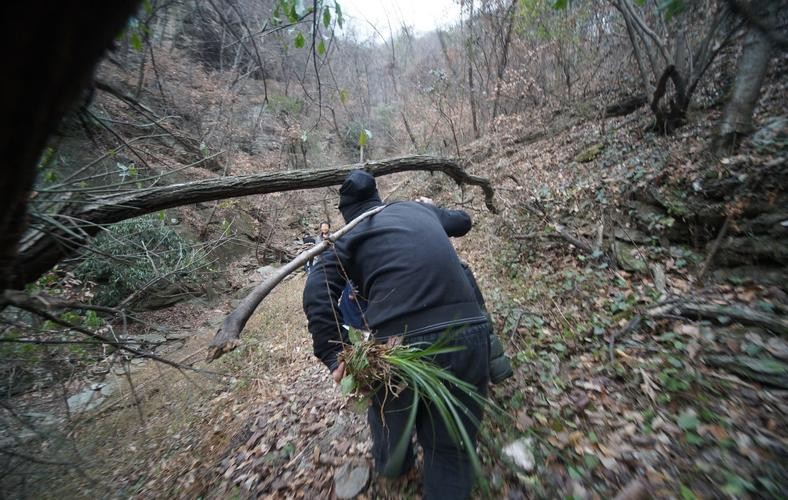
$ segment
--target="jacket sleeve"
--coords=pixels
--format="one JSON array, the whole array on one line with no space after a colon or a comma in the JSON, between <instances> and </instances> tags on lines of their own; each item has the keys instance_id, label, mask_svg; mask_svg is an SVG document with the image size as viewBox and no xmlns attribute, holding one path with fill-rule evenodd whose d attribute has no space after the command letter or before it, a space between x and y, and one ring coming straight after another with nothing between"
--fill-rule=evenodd
<instances>
[{"instance_id":1,"label":"jacket sleeve","mask_svg":"<svg viewBox=\"0 0 788 500\"><path fill-rule=\"evenodd\" d=\"M428 205L436 214L447 235L451 237L456 237L463 236L469 232L472 226L472 221L470 215L466 212L462 210L454 210L446 209L431 205Z\"/></svg>"},{"instance_id":2,"label":"jacket sleeve","mask_svg":"<svg viewBox=\"0 0 788 500\"><path fill-rule=\"evenodd\" d=\"M333 251L325 251L308 276L303 295L303 308L308 321L308 328L312 337L314 353L332 372L338 365L337 356L342 349L343 333L340 322L341 316L337 306L345 281L340 273L337 257Z\"/></svg>"}]
</instances>

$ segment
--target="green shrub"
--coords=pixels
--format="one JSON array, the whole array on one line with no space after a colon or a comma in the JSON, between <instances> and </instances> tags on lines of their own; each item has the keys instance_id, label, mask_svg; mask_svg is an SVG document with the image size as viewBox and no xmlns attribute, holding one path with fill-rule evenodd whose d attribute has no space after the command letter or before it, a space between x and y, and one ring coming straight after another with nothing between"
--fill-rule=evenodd
<instances>
[{"instance_id":1,"label":"green shrub","mask_svg":"<svg viewBox=\"0 0 788 500\"><path fill-rule=\"evenodd\" d=\"M91 247L93 251L88 252L82 262L74 269L74 273L79 279L96 283L98 288L94 302L103 305L116 305L135 291L161 278L165 278L172 282L185 280L205 263L205 254L202 250L196 249L179 234L155 216L144 216L114 224L94 238Z\"/></svg>"}]
</instances>

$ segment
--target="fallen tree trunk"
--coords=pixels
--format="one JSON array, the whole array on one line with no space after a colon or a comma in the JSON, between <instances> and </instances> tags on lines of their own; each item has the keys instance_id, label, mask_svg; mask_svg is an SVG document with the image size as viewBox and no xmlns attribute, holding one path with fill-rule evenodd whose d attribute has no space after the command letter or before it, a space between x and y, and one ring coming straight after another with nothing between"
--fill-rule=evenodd
<instances>
[{"instance_id":1,"label":"fallen tree trunk","mask_svg":"<svg viewBox=\"0 0 788 500\"><path fill-rule=\"evenodd\" d=\"M97 233L101 225L113 223L165 209L197 203L244 196L325 187L341 184L349 173L356 169L363 169L375 176L411 171L441 171L461 185L469 184L481 187L485 195L485 204L490 211L497 212L493 202L494 191L488 179L468 174L457 159L426 156L410 156L314 170L299 170L242 176L224 177L179 184L146 188L109 195L93 196L57 214L57 220L66 222L29 231L21 241L11 284L11 288L20 288L39 277L65 257L84 245L90 237ZM72 227L65 227L70 222Z\"/></svg>"},{"instance_id":2,"label":"fallen tree trunk","mask_svg":"<svg viewBox=\"0 0 788 500\"><path fill-rule=\"evenodd\" d=\"M626 97L622 100L606 106L604 116L606 118L625 116L639 109L648 103L647 97L643 94L638 94L640 95Z\"/></svg>"},{"instance_id":3,"label":"fallen tree trunk","mask_svg":"<svg viewBox=\"0 0 788 500\"><path fill-rule=\"evenodd\" d=\"M740 355L736 356L720 355L712 355L704 357L704 362L712 367L723 368L747 379L770 385L782 389L788 389L788 365L776 359L764 358L758 358L750 356Z\"/></svg>"},{"instance_id":4,"label":"fallen tree trunk","mask_svg":"<svg viewBox=\"0 0 788 500\"><path fill-rule=\"evenodd\" d=\"M705 319L724 324L729 321L734 321L748 325L760 326L780 335L788 336L788 319L783 317L754 310L742 305L734 305L726 306L714 304L705 304L689 302L678 302L657 306L649 311L648 315L652 317L669 317L678 315L690 319Z\"/></svg>"},{"instance_id":5,"label":"fallen tree trunk","mask_svg":"<svg viewBox=\"0 0 788 500\"><path fill-rule=\"evenodd\" d=\"M363 220L385 209L385 205L365 212L312 248L304 251L266 280L254 288L230 314L226 317L209 346L208 360L212 361L233 350L239 345L241 332L259 304L284 278L296 270L301 268L306 262L325 251L335 242Z\"/></svg>"}]
</instances>

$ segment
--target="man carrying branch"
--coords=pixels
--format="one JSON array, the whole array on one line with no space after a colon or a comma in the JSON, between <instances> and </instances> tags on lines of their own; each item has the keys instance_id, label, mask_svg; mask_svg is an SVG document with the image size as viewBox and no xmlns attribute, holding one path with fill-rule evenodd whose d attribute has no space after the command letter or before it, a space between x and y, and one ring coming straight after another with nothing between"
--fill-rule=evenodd
<instances>
[{"instance_id":1,"label":"man carrying branch","mask_svg":"<svg viewBox=\"0 0 788 500\"><path fill-rule=\"evenodd\" d=\"M488 381L489 326L449 238L466 234L471 229L471 218L463 211L438 208L428 198L417 202L395 203L361 222L325 253L308 277L304 292L304 307L313 341L315 355L328 367L337 384L342 378L346 367L338 359L343 338L336 304L347 281L355 283L360 297L367 300L365 319L376 341L430 344L447 337L450 344L463 349L438 355L434 362L476 388L481 395L485 394ZM418 439L424 450L424 495L426 499L467 498L474 483L470 460L428 404L422 401L418 408L415 426ZM413 465L413 453L410 445L402 463L391 463L392 452L405 432L412 399L389 393L384 389L372 395L368 414L376 469L383 475L395 477L407 473ZM364 171L353 171L341 186L339 208L346 222L381 204L374 177ZM469 411L463 418L464 427L474 444L483 410L479 403L462 392L451 389Z\"/></svg>"}]
</instances>

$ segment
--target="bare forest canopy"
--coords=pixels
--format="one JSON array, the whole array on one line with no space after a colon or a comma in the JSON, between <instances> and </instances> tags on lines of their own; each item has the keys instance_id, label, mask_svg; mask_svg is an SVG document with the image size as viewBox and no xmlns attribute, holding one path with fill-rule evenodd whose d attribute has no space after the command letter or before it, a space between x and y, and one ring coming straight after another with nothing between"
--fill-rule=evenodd
<instances>
[{"instance_id":1,"label":"bare forest canopy","mask_svg":"<svg viewBox=\"0 0 788 500\"><path fill-rule=\"evenodd\" d=\"M451 29L415 38L405 26L371 42L356 40L345 31L341 3L277 0L266 3L220 0L193 3L144 1L123 29L118 28L135 2L82 16L80 7L49 7L53 35L44 42L28 30L30 53L16 55L3 92L7 114L17 133L6 137L2 150L4 161L0 255L1 285L18 287L38 277L100 226L144 213L115 207L113 216L94 220L87 214L92 197L108 205L129 197L128 188L167 184L158 178L191 167L231 174L238 160L272 166L268 137L276 128L289 137L279 152L288 156L285 166L305 167L333 155L335 165L345 163L351 157L409 152L444 151L460 157L462 143L518 124L504 118L532 108L558 109L580 104L604 117L630 113L648 102L653 112L655 131L670 132L684 123L690 105L715 106L723 99L719 54L734 49L733 41L744 36L742 66L718 134L718 147L728 147L749 130L751 117L772 47L784 46L775 16L778 2L705 1L648 3L626 0L604 2L488 1L462 3L464 20ZM80 128L101 149L96 135L109 136L108 148L90 161L88 155L69 159L53 146L44 154L45 139L72 105ZM167 87L172 78L194 72L184 58L209 71L205 82L192 81L192 91ZM124 106L140 123L117 122L111 112ZM36 223L20 248L30 199ZM62 241L58 251L27 249L45 239ZM88 80L99 57L114 44L93 85ZM155 150L163 146L179 157L164 161L176 168L165 168ZM613 81L621 101L602 98ZM77 33L65 32L69 16L79 20ZM100 24L103 32L88 36L89 26ZM8 37L18 31L23 22L9 26ZM111 182L113 166L124 182ZM19 15L36 16L33 4ZM95 101L100 92L115 103ZM115 15L115 24L99 21ZM181 204L199 202L186 196Z\"/></svg>"},{"instance_id":2,"label":"bare forest canopy","mask_svg":"<svg viewBox=\"0 0 788 500\"><path fill-rule=\"evenodd\" d=\"M0 40L5 49L0 98L0 380L0 471L0 496L37 496L28 472L80 462L66 449L102 419L82 418L126 384L131 390L99 412L139 411L161 386L136 387L130 374L151 359L173 371L209 377L204 360L244 381L209 404L238 395L234 424L255 433L232 435L226 409L190 412L223 431L194 427L193 464L151 453L168 466L135 474L120 467L113 479L131 495L208 496L234 496L249 481L249 494L274 494L291 486L266 480L308 461L293 477L319 483L310 496L329 496L337 458L283 444L297 422L279 407L269 425L248 412L248 400L279 401L267 390L283 379L305 393L281 406L305 408L303 397L345 408L315 381L324 379L306 356L298 283L301 265L331 245L304 246L322 220L341 236L337 187L354 168L376 175L384 202L427 196L473 214L473 233L455 241L459 255L472 264L516 372L513 382L494 389L515 423L488 423L536 456L532 470L500 459L504 442L485 443L485 464L501 497L647 497L737 497L786 491L788 478L773 466L786 456L786 424L773 411L787 408L788 206L786 156L788 120L788 0L456 0L458 22L422 34L406 25L371 26L371 38L356 33L342 0L117 0L98 2L31 0L0 6ZM269 316L252 315L264 297L281 310ZM309 437L334 424L322 419L297 432ZM277 444L257 461L257 441ZM107 464L138 463L113 454ZM123 451L142 456L148 445ZM284 323L292 336L273 334Z\"/></svg>"}]
</instances>

